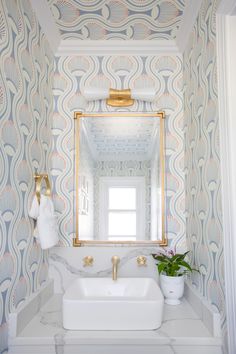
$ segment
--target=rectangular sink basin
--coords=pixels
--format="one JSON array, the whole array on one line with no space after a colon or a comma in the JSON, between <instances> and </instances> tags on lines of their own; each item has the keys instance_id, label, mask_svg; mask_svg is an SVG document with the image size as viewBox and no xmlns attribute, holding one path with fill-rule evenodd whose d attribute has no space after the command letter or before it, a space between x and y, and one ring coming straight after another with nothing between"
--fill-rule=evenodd
<instances>
[{"instance_id":1,"label":"rectangular sink basin","mask_svg":"<svg viewBox=\"0 0 236 354\"><path fill-rule=\"evenodd\" d=\"M156 282L150 278L119 278L115 281L109 278L77 278L74 282L66 291L63 297L63 325L65 329L74 330L150 330L155 329L161 326L163 313L164 299L160 289Z\"/></svg>"}]
</instances>

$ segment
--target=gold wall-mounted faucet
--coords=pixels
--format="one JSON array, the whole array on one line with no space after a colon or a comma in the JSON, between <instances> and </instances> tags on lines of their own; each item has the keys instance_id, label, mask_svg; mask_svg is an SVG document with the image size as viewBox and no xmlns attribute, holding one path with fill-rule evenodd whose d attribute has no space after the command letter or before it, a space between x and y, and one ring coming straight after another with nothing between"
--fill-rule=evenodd
<instances>
[{"instance_id":1,"label":"gold wall-mounted faucet","mask_svg":"<svg viewBox=\"0 0 236 354\"><path fill-rule=\"evenodd\" d=\"M113 265L112 270L112 278L114 281L117 280L117 276L118 264L120 262L120 258L117 256L113 256L111 260Z\"/></svg>"}]
</instances>

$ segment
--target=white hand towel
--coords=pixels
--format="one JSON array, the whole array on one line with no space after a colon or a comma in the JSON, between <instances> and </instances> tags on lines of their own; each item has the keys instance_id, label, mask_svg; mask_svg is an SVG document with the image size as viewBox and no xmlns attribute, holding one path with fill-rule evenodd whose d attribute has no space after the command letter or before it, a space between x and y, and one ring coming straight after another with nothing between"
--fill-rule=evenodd
<instances>
[{"instance_id":1,"label":"white hand towel","mask_svg":"<svg viewBox=\"0 0 236 354\"><path fill-rule=\"evenodd\" d=\"M39 211L39 215L37 219L38 235L38 236L40 243L42 249L45 249L50 248L56 245L59 241L58 232L58 228L57 219L55 215L54 210L52 199L48 197L42 195L40 201Z\"/></svg>"},{"instance_id":2,"label":"white hand towel","mask_svg":"<svg viewBox=\"0 0 236 354\"><path fill-rule=\"evenodd\" d=\"M39 205L38 200L36 196L36 194L33 199L31 207L29 211L29 216L34 219L36 220L39 215Z\"/></svg>"},{"instance_id":3,"label":"white hand towel","mask_svg":"<svg viewBox=\"0 0 236 354\"><path fill-rule=\"evenodd\" d=\"M36 196L36 194L33 199L32 204L29 211L29 216L35 220L37 220L37 219L39 215L39 205L38 200ZM36 222L34 230L33 235L35 238L38 238L38 231L37 224Z\"/></svg>"},{"instance_id":4,"label":"white hand towel","mask_svg":"<svg viewBox=\"0 0 236 354\"><path fill-rule=\"evenodd\" d=\"M36 195L33 199L32 205L29 211L29 216L37 220L37 226L34 231L34 235L38 240L40 244L42 249L46 249L54 246L59 242L58 231L57 219L54 212L53 202L52 202L51 198L43 195L41 195L40 200L40 206L38 202Z\"/></svg>"}]
</instances>

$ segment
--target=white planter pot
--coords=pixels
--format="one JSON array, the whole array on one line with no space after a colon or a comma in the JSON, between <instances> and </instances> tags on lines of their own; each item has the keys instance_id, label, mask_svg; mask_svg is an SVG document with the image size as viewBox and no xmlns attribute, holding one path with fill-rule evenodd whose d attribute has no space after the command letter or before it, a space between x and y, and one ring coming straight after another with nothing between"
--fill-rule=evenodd
<instances>
[{"instance_id":1,"label":"white planter pot","mask_svg":"<svg viewBox=\"0 0 236 354\"><path fill-rule=\"evenodd\" d=\"M160 277L160 284L163 294L165 298L165 303L172 305L177 305L181 303L180 298L184 297L183 296L184 290L184 276L174 277L161 274Z\"/></svg>"}]
</instances>

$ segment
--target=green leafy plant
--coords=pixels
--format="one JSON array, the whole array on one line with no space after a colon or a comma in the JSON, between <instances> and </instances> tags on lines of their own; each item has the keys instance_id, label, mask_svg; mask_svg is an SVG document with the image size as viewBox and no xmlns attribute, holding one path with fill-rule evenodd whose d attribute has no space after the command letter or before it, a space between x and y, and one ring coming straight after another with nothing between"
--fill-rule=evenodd
<instances>
[{"instance_id":1,"label":"green leafy plant","mask_svg":"<svg viewBox=\"0 0 236 354\"><path fill-rule=\"evenodd\" d=\"M189 252L189 251L186 252L182 254L175 253L175 251L171 250L165 250L164 248L164 253L155 254L151 254L153 258L158 261L157 266L159 274L161 274L161 273L165 275L174 277L181 276L187 273L195 271L199 271L198 270L191 267L189 263L185 260L185 258Z\"/></svg>"}]
</instances>

